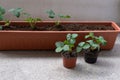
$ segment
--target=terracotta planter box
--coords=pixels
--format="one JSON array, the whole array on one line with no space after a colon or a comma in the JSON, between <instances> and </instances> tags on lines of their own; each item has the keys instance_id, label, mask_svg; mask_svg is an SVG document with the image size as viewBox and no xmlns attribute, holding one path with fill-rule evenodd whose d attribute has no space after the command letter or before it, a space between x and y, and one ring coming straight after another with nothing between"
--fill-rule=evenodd
<instances>
[{"instance_id":1,"label":"terracotta planter box","mask_svg":"<svg viewBox=\"0 0 120 80\"><path fill-rule=\"evenodd\" d=\"M120 28L113 22L77 22L79 21L75 22L76 21L72 22L68 21L69 22L63 22L62 24L70 23L85 24L90 24L88 25L95 24L103 24L112 26L115 30L109 30L103 31L105 30L97 31L17 31L9 30L11 31L6 30L8 31L2 30L0 32L0 50L48 50L55 49L55 42L57 41L61 41L65 39L67 33L78 33L79 35L79 37L77 39L78 42L83 41L84 35L88 34L90 32L94 32L96 36L97 35L101 35L102 36L108 41L107 46L101 48L104 49L112 49L113 47L117 36L120 31ZM11 22L11 25L30 25L26 22L23 22L20 21L16 22ZM54 22L38 22L37 25L39 26L43 26L47 24L54 25ZM0 22L0 24L4 24L4 22Z\"/></svg>"}]
</instances>

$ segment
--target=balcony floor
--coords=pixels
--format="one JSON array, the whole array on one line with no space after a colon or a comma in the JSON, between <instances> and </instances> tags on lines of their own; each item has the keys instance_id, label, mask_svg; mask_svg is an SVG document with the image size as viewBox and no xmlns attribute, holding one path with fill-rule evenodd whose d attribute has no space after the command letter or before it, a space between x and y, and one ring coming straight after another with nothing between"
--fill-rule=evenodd
<instances>
[{"instance_id":1,"label":"balcony floor","mask_svg":"<svg viewBox=\"0 0 120 80\"><path fill-rule=\"evenodd\" d=\"M77 66L73 69L67 69L63 67L62 63L62 59L60 55L61 54L57 54L53 51L0 51L0 80L120 80L120 67L119 69L120 63L120 33L116 41L115 45L113 49L109 51L104 51L100 52L100 54L97 63L93 64L88 64L84 62L83 56L80 55L77 60Z\"/></svg>"}]
</instances>

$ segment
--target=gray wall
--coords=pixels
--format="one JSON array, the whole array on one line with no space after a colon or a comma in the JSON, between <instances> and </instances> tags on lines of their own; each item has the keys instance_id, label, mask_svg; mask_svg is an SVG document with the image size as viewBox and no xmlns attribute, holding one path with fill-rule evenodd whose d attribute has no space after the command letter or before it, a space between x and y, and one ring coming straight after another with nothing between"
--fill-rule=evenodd
<instances>
[{"instance_id":1,"label":"gray wall","mask_svg":"<svg viewBox=\"0 0 120 80\"><path fill-rule=\"evenodd\" d=\"M6 8L7 10L11 8L14 8L19 7L24 8L25 11L31 14L36 17L40 17L44 19L44 20L48 20L47 16L45 12L47 11L45 10L53 9L57 13L68 14L72 16L73 17L69 20L73 20L88 21L92 21L90 20L95 21L95 20L100 21L114 21L118 23L120 23L120 0L0 0L0 4ZM12 19L16 20L16 18L14 17L8 16L11 14L6 14L6 17Z\"/></svg>"}]
</instances>

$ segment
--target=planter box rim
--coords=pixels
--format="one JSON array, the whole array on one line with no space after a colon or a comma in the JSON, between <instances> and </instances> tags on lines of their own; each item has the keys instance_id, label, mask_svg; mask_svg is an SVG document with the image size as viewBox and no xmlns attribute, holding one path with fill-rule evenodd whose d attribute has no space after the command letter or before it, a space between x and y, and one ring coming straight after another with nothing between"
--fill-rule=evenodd
<instances>
[{"instance_id":1,"label":"planter box rim","mask_svg":"<svg viewBox=\"0 0 120 80\"><path fill-rule=\"evenodd\" d=\"M107 32L105 31L110 32L120 32L120 28L115 22L111 21L61 21L61 23L82 23L80 24L84 23L83 24L87 23L94 24L94 23L97 24L106 24L104 23L108 24L112 24L110 25L116 30L95 30L81 31L25 31L11 30L1 30L0 32L17 32L15 33L20 32L18 33L23 32L29 33L30 32L37 33L35 32L40 33L47 33L45 32L50 33L57 33L55 32L60 33L73 33L86 32L86 33L91 32ZM43 22L39 21L36 23L45 23L43 24L48 23L55 23L55 21L41 21ZM26 21L11 21L11 23L29 23ZM4 23L6 21L0 21L0 23Z\"/></svg>"}]
</instances>

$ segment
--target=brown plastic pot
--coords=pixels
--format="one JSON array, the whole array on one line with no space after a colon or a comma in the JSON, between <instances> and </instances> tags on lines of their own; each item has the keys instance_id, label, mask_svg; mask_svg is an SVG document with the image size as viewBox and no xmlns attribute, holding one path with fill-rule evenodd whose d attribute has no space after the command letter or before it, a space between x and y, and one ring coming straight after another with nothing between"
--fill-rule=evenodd
<instances>
[{"instance_id":1,"label":"brown plastic pot","mask_svg":"<svg viewBox=\"0 0 120 80\"><path fill-rule=\"evenodd\" d=\"M63 58L63 63L64 67L69 68L74 68L76 65L77 57L65 58L67 57L62 56Z\"/></svg>"},{"instance_id":2,"label":"brown plastic pot","mask_svg":"<svg viewBox=\"0 0 120 80\"><path fill-rule=\"evenodd\" d=\"M48 50L55 49L55 42L57 41L61 41L65 40L65 37L67 33L78 33L79 35L78 39L77 37L77 42L83 41L84 40L84 36L90 32L95 32L93 33L97 36L99 36L99 35L104 37L107 41L107 45L102 47L102 49L112 49L113 47L117 36L120 31L120 29L116 23L114 22L87 22L71 21L65 21L61 23L64 24L69 24L67 23L72 24L72 23L79 24L87 24L91 25L95 24L95 25L99 24L103 24L112 26L115 30L107 30L103 31L105 30L97 31L99 30L93 31L15 31L11 30L7 31L9 30L4 31L6 30L1 30L0 33L0 50L41 50L45 49L43 50ZM14 25L18 26L17 25L21 26L26 25L30 25L27 22L23 21L14 21L10 23L12 24L10 25ZM46 21L44 22L39 22L38 21L37 26L41 26L40 27L48 24L50 25L54 25L54 22ZM4 22L0 22L0 25L4 24Z\"/></svg>"}]
</instances>

